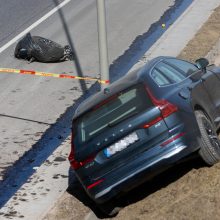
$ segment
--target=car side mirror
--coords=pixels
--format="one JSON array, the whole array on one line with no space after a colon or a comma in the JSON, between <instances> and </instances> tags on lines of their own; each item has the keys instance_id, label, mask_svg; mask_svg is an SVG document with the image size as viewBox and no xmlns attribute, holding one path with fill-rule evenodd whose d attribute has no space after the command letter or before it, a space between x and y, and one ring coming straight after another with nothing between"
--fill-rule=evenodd
<instances>
[{"instance_id":1,"label":"car side mirror","mask_svg":"<svg viewBox=\"0 0 220 220\"><path fill-rule=\"evenodd\" d=\"M209 61L205 58L200 58L196 60L195 63L198 68L203 71L206 72L206 68L209 64Z\"/></svg>"}]
</instances>

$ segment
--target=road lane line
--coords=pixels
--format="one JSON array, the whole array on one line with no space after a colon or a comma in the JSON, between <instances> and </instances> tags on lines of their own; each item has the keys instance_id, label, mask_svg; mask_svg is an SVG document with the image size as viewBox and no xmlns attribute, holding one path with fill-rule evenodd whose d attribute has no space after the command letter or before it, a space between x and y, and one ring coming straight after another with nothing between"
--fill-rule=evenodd
<instances>
[{"instance_id":1,"label":"road lane line","mask_svg":"<svg viewBox=\"0 0 220 220\"><path fill-rule=\"evenodd\" d=\"M30 26L15 37L3 46L0 49L0 53L1 53L17 41L22 37L33 29L48 18L56 12L61 8L65 6L65 5L71 1L72 0L66 0L64 1L53 9L46 14L38 20L35 22Z\"/></svg>"}]
</instances>

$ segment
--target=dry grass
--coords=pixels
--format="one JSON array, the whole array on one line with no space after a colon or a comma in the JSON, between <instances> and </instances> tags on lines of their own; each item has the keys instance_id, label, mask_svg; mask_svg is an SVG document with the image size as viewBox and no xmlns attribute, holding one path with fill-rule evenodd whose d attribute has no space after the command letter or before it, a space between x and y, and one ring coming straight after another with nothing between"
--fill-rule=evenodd
<instances>
[{"instance_id":1,"label":"dry grass","mask_svg":"<svg viewBox=\"0 0 220 220\"><path fill-rule=\"evenodd\" d=\"M178 57L182 59L185 59L190 61L194 61L200 57L202 57L206 56L209 51L215 46L218 41L220 37L220 7L217 7L214 12L210 17L207 22L206 22L195 36L187 45L184 49L179 55Z\"/></svg>"}]
</instances>

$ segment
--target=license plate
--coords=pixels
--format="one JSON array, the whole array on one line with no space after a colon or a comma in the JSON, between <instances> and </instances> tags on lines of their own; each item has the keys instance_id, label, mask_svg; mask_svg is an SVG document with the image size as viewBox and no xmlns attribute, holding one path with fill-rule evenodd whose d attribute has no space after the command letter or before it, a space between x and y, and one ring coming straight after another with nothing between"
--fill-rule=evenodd
<instances>
[{"instance_id":1,"label":"license plate","mask_svg":"<svg viewBox=\"0 0 220 220\"><path fill-rule=\"evenodd\" d=\"M105 156L109 158L110 157L118 152L119 152L125 149L130 145L134 143L139 140L138 136L137 136L136 132L134 132L130 134L119 141L115 143L109 147L104 150L104 152Z\"/></svg>"}]
</instances>

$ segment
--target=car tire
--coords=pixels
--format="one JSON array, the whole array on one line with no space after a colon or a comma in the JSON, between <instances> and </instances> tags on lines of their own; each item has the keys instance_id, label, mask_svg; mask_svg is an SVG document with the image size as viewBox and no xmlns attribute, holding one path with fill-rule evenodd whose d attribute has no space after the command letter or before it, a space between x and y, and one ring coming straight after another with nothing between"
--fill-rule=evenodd
<instances>
[{"instance_id":1,"label":"car tire","mask_svg":"<svg viewBox=\"0 0 220 220\"><path fill-rule=\"evenodd\" d=\"M202 111L196 111L195 114L198 124L201 135L201 144L200 148L199 153L201 157L205 162L207 164L211 166L220 161L220 141L212 123L211 122Z\"/></svg>"}]
</instances>

